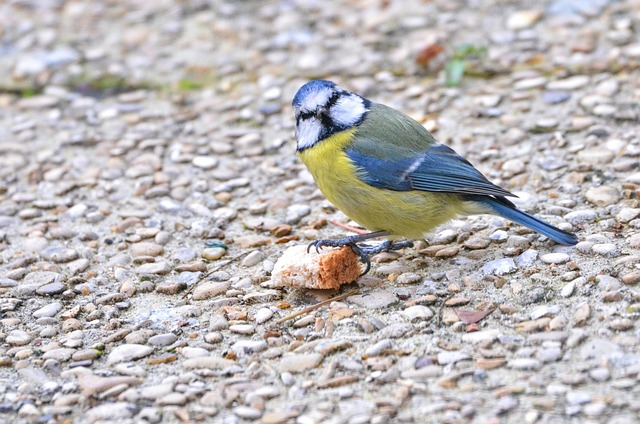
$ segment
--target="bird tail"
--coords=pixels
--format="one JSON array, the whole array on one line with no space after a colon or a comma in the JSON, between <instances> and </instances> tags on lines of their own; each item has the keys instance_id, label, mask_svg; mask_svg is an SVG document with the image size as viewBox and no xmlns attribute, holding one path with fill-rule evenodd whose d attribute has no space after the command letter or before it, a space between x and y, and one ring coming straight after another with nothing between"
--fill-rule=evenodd
<instances>
[{"instance_id":1,"label":"bird tail","mask_svg":"<svg viewBox=\"0 0 640 424\"><path fill-rule=\"evenodd\" d=\"M496 198L485 196L468 196L473 200L489 207L491 212L519 224L527 227L549 238L562 245L575 245L578 241L577 237L573 234L560 229L544 221L518 209L508 200L502 197Z\"/></svg>"}]
</instances>

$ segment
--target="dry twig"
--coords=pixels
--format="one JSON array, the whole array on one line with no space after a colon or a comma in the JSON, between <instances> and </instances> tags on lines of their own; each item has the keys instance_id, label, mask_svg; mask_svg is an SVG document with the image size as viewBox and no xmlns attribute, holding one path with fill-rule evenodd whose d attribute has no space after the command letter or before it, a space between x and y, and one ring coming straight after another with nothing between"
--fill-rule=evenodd
<instances>
[{"instance_id":1,"label":"dry twig","mask_svg":"<svg viewBox=\"0 0 640 424\"><path fill-rule=\"evenodd\" d=\"M281 324L287 321L302 315L306 314L315 310L334 301L338 301L359 293L359 288L351 291L337 296L323 301L313 305L306 307L299 311L295 312L280 319L275 324Z\"/></svg>"}]
</instances>

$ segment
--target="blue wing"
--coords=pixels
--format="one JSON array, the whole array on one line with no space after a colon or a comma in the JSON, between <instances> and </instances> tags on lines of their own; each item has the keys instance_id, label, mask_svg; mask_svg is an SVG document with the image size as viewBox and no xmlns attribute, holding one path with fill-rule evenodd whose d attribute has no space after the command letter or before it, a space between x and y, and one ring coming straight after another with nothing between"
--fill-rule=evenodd
<instances>
[{"instance_id":1,"label":"blue wing","mask_svg":"<svg viewBox=\"0 0 640 424\"><path fill-rule=\"evenodd\" d=\"M517 197L513 194L493 184L466 160L449 147L441 144L435 144L420 153L412 152L411 155L392 159L384 159L370 156L355 148L347 148L346 154L359 171L359 179L374 187L398 191L416 190L434 192L441 192L472 195L503 196Z\"/></svg>"}]
</instances>

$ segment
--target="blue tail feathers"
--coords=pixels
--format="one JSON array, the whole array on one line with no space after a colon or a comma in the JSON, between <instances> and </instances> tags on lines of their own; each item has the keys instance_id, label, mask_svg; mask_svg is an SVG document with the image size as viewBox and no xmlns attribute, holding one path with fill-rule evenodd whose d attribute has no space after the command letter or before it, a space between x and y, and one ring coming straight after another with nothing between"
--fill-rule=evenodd
<instances>
[{"instance_id":1,"label":"blue tail feathers","mask_svg":"<svg viewBox=\"0 0 640 424\"><path fill-rule=\"evenodd\" d=\"M509 201L503 198L495 198L487 196L469 196L470 200L481 203L489 207L494 214L501 216L514 222L527 227L549 238L562 245L575 245L578 241L577 237L573 234L560 229L544 221L518 209Z\"/></svg>"}]
</instances>

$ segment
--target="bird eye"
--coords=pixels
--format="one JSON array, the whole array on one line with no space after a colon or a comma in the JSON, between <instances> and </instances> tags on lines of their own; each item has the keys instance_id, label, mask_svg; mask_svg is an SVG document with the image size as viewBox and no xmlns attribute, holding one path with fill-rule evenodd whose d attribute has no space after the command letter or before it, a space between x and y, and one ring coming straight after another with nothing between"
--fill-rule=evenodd
<instances>
[{"instance_id":1,"label":"bird eye","mask_svg":"<svg viewBox=\"0 0 640 424\"><path fill-rule=\"evenodd\" d=\"M300 117L302 120L306 120L315 116L316 114L313 112L302 112L300 113Z\"/></svg>"}]
</instances>

